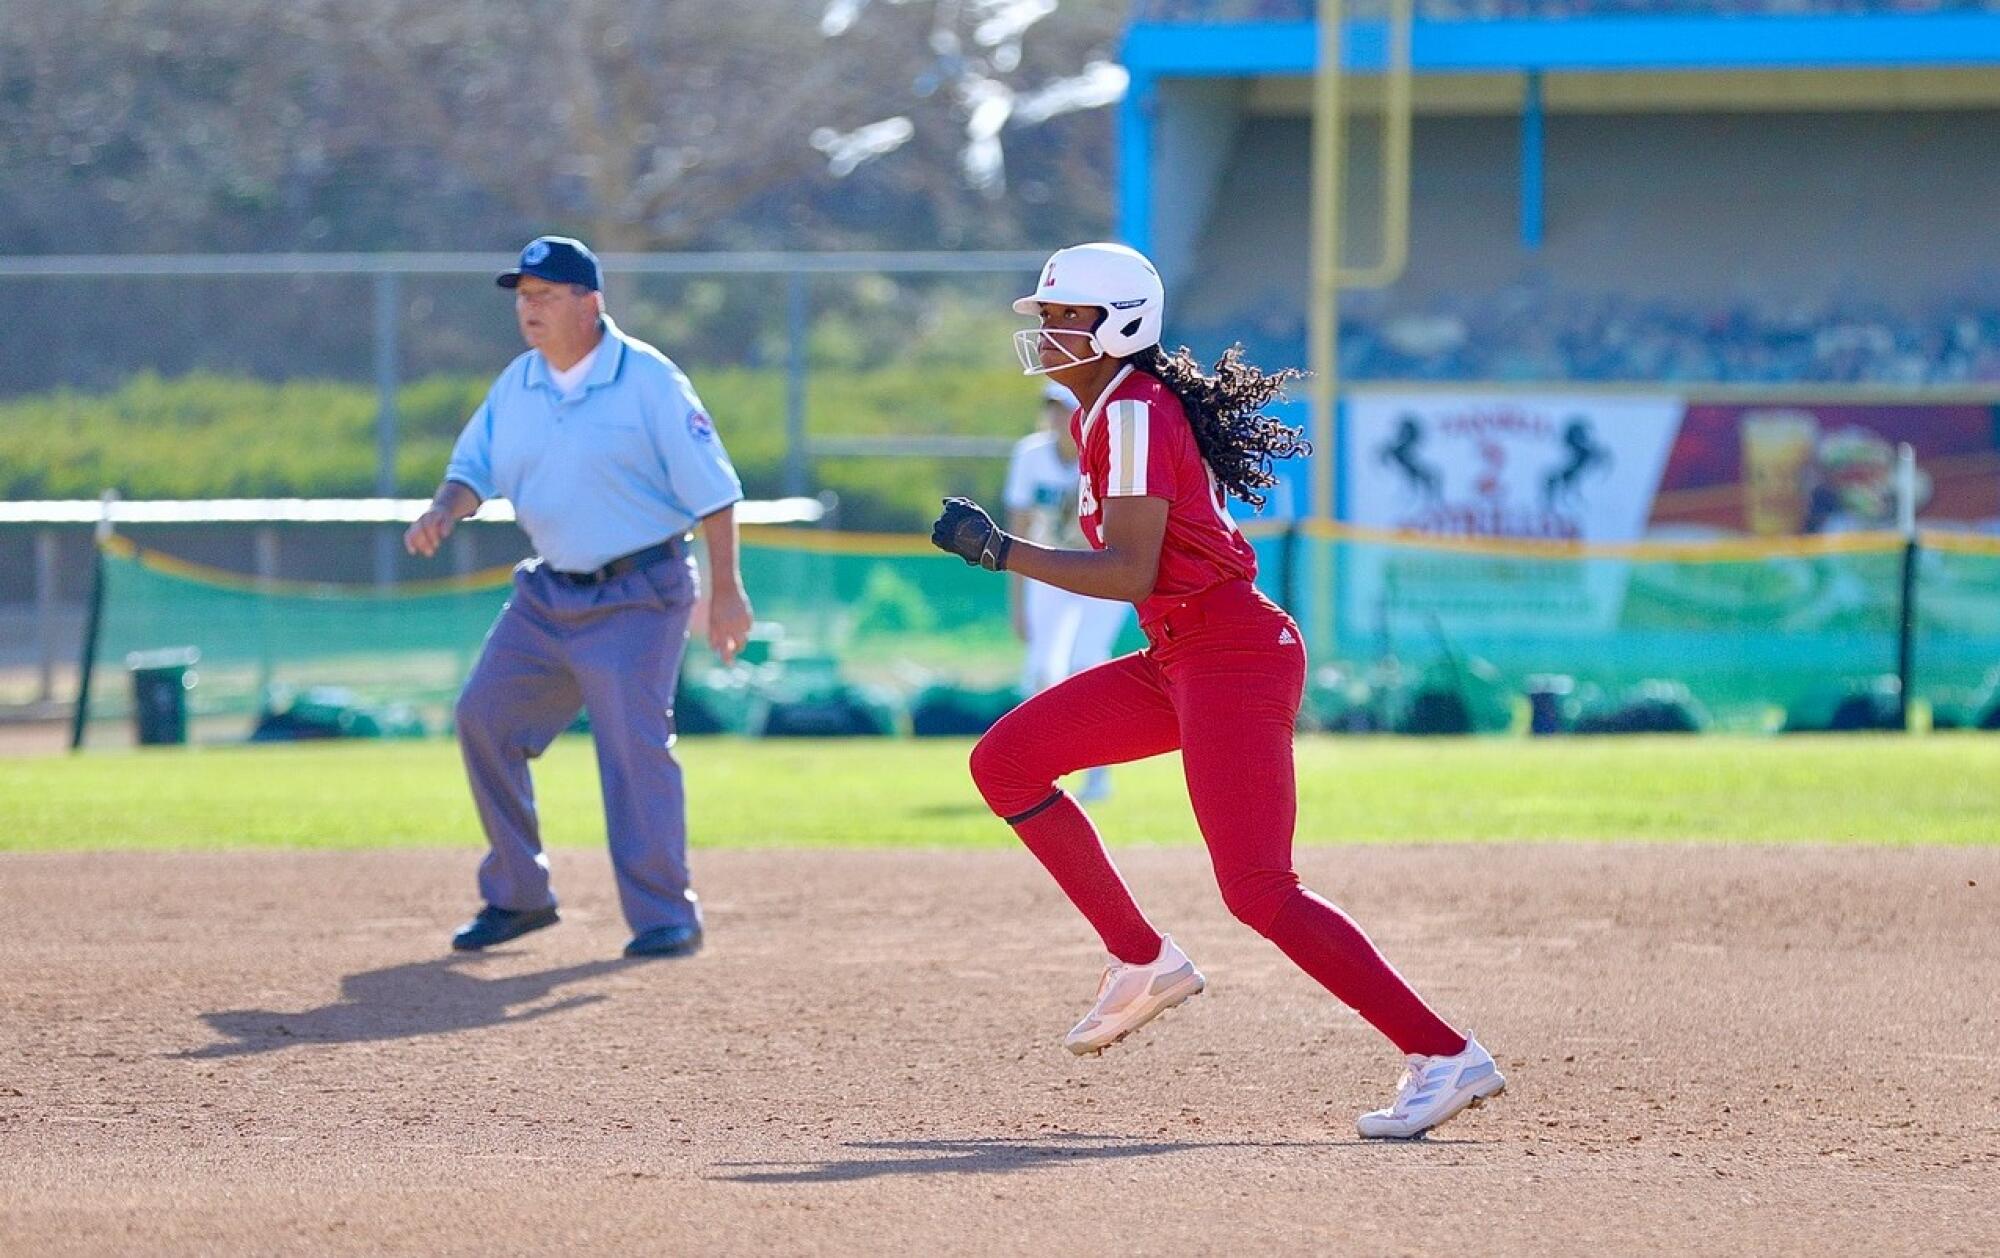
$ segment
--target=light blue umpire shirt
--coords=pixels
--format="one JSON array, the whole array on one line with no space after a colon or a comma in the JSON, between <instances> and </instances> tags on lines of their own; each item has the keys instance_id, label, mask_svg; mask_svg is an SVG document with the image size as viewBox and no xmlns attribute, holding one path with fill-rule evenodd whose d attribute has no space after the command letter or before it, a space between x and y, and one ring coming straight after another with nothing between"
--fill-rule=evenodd
<instances>
[{"instance_id":1,"label":"light blue umpire shirt","mask_svg":"<svg viewBox=\"0 0 2000 1258\"><path fill-rule=\"evenodd\" d=\"M654 347L626 335L606 316L596 358L577 389L563 397L540 350L525 351L502 372L456 442L444 476L485 498L506 497L538 554L557 571L589 572L617 557L689 532L698 520L742 499L741 483L686 374Z\"/></svg>"}]
</instances>

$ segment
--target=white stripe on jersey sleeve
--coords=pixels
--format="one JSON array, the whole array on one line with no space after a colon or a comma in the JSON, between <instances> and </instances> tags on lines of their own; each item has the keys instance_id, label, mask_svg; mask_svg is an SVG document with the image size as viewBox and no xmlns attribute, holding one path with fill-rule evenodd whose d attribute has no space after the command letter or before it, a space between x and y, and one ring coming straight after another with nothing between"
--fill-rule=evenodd
<instances>
[{"instance_id":1,"label":"white stripe on jersey sleeve","mask_svg":"<svg viewBox=\"0 0 2000 1258\"><path fill-rule=\"evenodd\" d=\"M1142 496L1147 495L1147 471L1149 456L1150 417L1147 402L1129 399L1112 402L1105 410L1109 460L1105 497Z\"/></svg>"}]
</instances>

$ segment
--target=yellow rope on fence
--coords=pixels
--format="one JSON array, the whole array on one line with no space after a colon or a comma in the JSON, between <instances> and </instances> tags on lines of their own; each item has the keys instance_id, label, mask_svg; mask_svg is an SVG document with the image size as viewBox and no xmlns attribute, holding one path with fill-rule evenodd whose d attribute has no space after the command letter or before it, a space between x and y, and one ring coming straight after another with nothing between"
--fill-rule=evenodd
<instances>
[{"instance_id":1,"label":"yellow rope on fence","mask_svg":"<svg viewBox=\"0 0 2000 1258\"><path fill-rule=\"evenodd\" d=\"M1552 561L1617 560L1668 562L1735 562L1859 554L1892 554L1901 550L1905 539L1896 532L1876 531L1777 538L1730 538L1695 541L1571 542L1535 539L1447 536L1306 519L1295 526L1301 535L1319 541L1365 543L1428 551ZM242 592L310 597L333 594L391 598L483 592L504 587L511 580L512 564L463 575L398 583L391 585L263 579L144 549L115 533L102 542L106 553L175 577ZM753 525L740 528L744 546L831 555L950 558L919 534L844 532ZM1921 550L2000 557L2000 536L1927 530L1918 537ZM1292 526L1289 522L1255 520L1241 525L1245 537L1262 540L1283 537Z\"/></svg>"},{"instance_id":2,"label":"yellow rope on fence","mask_svg":"<svg viewBox=\"0 0 2000 1258\"><path fill-rule=\"evenodd\" d=\"M831 554L952 557L932 546L927 534L848 532L790 528L782 526L741 526L739 531L743 545Z\"/></svg>"},{"instance_id":3,"label":"yellow rope on fence","mask_svg":"<svg viewBox=\"0 0 2000 1258\"><path fill-rule=\"evenodd\" d=\"M1419 549L1555 561L1566 560L1619 559L1644 561L1721 562L1847 554L1893 553L1901 549L1905 540L1895 532L1878 531L1777 538L1727 538L1707 540L1594 543L1536 539L1448 536L1308 520L1301 523L1301 532L1316 540L1369 543Z\"/></svg>"},{"instance_id":4,"label":"yellow rope on fence","mask_svg":"<svg viewBox=\"0 0 2000 1258\"><path fill-rule=\"evenodd\" d=\"M2000 536L1959 532L1927 531L1920 532L1920 546L1922 550L1984 556L2000 556Z\"/></svg>"},{"instance_id":5,"label":"yellow rope on fence","mask_svg":"<svg viewBox=\"0 0 2000 1258\"><path fill-rule=\"evenodd\" d=\"M298 597L346 597L410 598L453 593L480 593L503 588L511 581L512 564L458 576L402 582L386 586L370 584L267 579L223 569L142 548L123 535L113 534L103 540L100 547L110 556L134 562L143 568L181 579L239 592Z\"/></svg>"}]
</instances>

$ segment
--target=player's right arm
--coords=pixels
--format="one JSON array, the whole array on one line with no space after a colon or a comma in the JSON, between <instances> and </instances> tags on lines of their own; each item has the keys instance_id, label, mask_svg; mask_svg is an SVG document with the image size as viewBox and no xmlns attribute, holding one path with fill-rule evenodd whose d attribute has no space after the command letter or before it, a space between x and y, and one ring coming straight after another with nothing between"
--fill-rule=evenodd
<instances>
[{"instance_id":1,"label":"player's right arm","mask_svg":"<svg viewBox=\"0 0 2000 1258\"><path fill-rule=\"evenodd\" d=\"M1081 595L1137 603L1149 596L1156 585L1169 508L1176 489L1171 440L1155 438L1153 409L1141 400L1121 399L1107 403L1080 459L1101 503L1101 547L1094 550L1069 550L1022 543L1012 546L1004 558L1007 570Z\"/></svg>"},{"instance_id":2,"label":"player's right arm","mask_svg":"<svg viewBox=\"0 0 2000 1258\"><path fill-rule=\"evenodd\" d=\"M1151 410L1143 402L1119 399L1105 408L1101 425L1091 435L1083 458L1085 473L1102 501L1099 547L1078 550L1038 545L1001 530L981 508L965 499L947 499L932 534L933 544L991 570L1003 570L1080 595L1138 604L1151 594L1156 584L1176 477L1170 442L1153 440Z\"/></svg>"},{"instance_id":3,"label":"player's right arm","mask_svg":"<svg viewBox=\"0 0 2000 1258\"><path fill-rule=\"evenodd\" d=\"M1004 553L1004 570L1081 595L1138 604L1151 594L1157 581L1160 554L1165 536L1169 504L1163 497L1133 496L1106 500L1102 511L1102 549L1080 550L1046 547L1012 538Z\"/></svg>"},{"instance_id":4,"label":"player's right arm","mask_svg":"<svg viewBox=\"0 0 2000 1258\"><path fill-rule=\"evenodd\" d=\"M995 571L1007 571L1081 595L1137 603L1150 595L1156 583L1170 504L1164 498L1130 496L1105 502L1102 515L1102 546L1091 551L1044 547L1006 533L973 501L956 497L943 500L943 511L932 527L932 544L970 563Z\"/></svg>"}]
</instances>

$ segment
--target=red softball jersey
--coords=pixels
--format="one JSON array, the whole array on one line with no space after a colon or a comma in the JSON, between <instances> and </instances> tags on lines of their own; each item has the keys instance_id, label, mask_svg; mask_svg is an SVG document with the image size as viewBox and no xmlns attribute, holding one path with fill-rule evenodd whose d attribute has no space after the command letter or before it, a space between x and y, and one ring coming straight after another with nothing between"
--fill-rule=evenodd
<instances>
[{"instance_id":1,"label":"red softball jersey","mask_svg":"<svg viewBox=\"0 0 2000 1258\"><path fill-rule=\"evenodd\" d=\"M1201 455L1181 402L1158 378L1127 365L1087 412L1078 410L1070 424L1080 455L1079 520L1092 549L1103 549L1102 502L1112 497L1155 497L1167 500L1169 509L1154 592L1137 605L1142 624L1154 621L1183 599L1235 579L1253 580L1257 572L1255 552L1226 509L1224 491Z\"/></svg>"}]
</instances>

